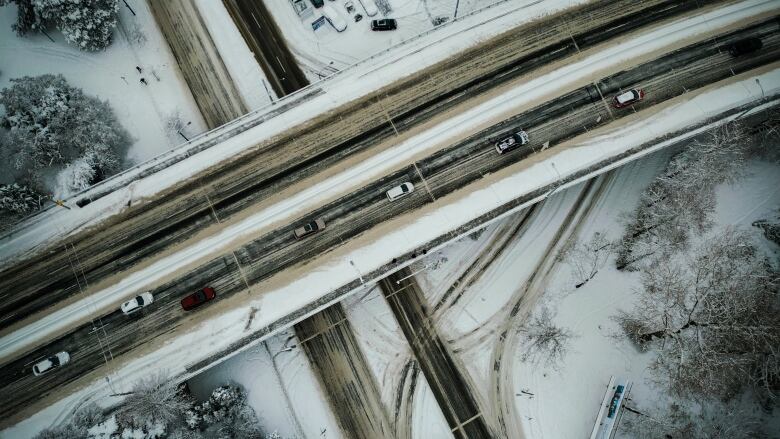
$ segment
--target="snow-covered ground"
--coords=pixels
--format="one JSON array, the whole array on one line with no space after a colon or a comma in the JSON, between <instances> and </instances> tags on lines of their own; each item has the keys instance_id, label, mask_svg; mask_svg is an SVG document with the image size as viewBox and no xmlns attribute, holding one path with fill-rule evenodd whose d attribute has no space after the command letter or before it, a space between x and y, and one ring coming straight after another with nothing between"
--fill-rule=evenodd
<instances>
[{"instance_id":1,"label":"snow-covered ground","mask_svg":"<svg viewBox=\"0 0 780 439\"><path fill-rule=\"evenodd\" d=\"M188 382L195 397L201 401L206 399L216 387L232 382L241 385L247 392L247 401L257 414L262 430L269 433L275 431L285 438L315 439L324 438L334 439L342 437L334 416L305 353L298 347L294 332L284 331L260 344L192 378Z\"/></svg>"},{"instance_id":2,"label":"snow-covered ground","mask_svg":"<svg viewBox=\"0 0 780 439\"><path fill-rule=\"evenodd\" d=\"M17 8L14 3L0 8L0 88L9 86L10 79L45 74L62 74L70 84L83 89L86 94L108 101L123 126L128 130L135 140L127 154L128 166L143 162L180 144L184 140L176 133L167 133L165 127L165 119L177 113L183 122L192 124L183 130L185 135L192 136L205 130L205 124L174 59L145 1L128 0L137 15L133 16L123 4L120 10L118 27L114 34L112 44L103 52L84 52L66 42L59 32L52 30L49 34L55 41L50 41L44 34L34 34L23 37L17 37L11 27L16 20ZM142 77L147 80L148 86L139 82ZM142 73L138 73L136 66L142 68Z\"/></svg>"},{"instance_id":3,"label":"snow-covered ground","mask_svg":"<svg viewBox=\"0 0 780 439\"><path fill-rule=\"evenodd\" d=\"M347 24L346 29L340 32L327 23L314 30L312 24L323 16L322 9L314 8L308 0L302 2L307 8L298 12L290 1L265 2L279 26L290 48L309 80L313 82L398 44L435 29L434 23L444 23L478 13L482 15L480 20L487 20L538 2L526 0L385 0L393 10L384 16L381 9L373 16L366 14L375 0L326 0L327 4L341 16ZM371 19L394 18L399 26L396 30L379 32L370 30ZM345 5L352 2L355 11L348 15ZM572 0L566 2L569 7L582 2ZM355 22L353 17L358 14L362 15L362 21ZM547 0L545 7L556 7Z\"/></svg>"},{"instance_id":4,"label":"snow-covered ground","mask_svg":"<svg viewBox=\"0 0 780 439\"><path fill-rule=\"evenodd\" d=\"M559 326L571 329L575 335L569 352L559 369L523 363L518 349L511 350L516 356L507 394L516 395L515 414L528 438L580 438L589 436L611 375L633 380L631 399L645 408L669 403L665 392L650 381L647 366L653 354L640 352L623 336L612 318L621 309L631 308L639 282L639 273L617 272L611 259L592 281L575 290L569 266L564 262L555 262L545 280L531 285L544 293L532 312L537 314L545 307L555 312L554 322ZM527 230L507 247L478 281L468 287L460 300L446 311L437 315L436 326L465 364L483 399L490 399L492 364L487 362L501 334L499 320L507 316L501 310L514 304L508 300L514 291L525 288L533 270L548 256L544 252L582 188L580 184L550 197L536 214ZM754 220L770 218L780 205L780 165L752 159L748 167L749 176L736 184L717 187L716 229L728 226L746 227L777 258L778 248L762 237L762 231L750 226ZM669 151L662 151L621 167L610 177L589 212L577 225L574 237L586 241L596 232L605 233L609 239L617 239L622 232L621 213L634 209L642 190L663 168L669 156ZM420 262L437 268L422 271L419 276L431 303L438 301L440 295L466 268L491 239L495 229L489 229L475 241L467 237ZM499 228L514 220L510 216L494 225Z\"/></svg>"},{"instance_id":5,"label":"snow-covered ground","mask_svg":"<svg viewBox=\"0 0 780 439\"><path fill-rule=\"evenodd\" d=\"M591 281L573 293L565 287L567 267L563 267L548 291L564 293L549 295L544 305L557 309L556 324L572 329L578 337L573 341L571 350L559 372L537 367L525 367L515 372L515 388L529 388L535 398L524 398L518 409L525 420L528 437L541 438L567 438L582 437L591 430L610 375L622 376L634 381L631 396L634 402L645 407L667 403L667 394L649 381L649 373L646 367L653 354L640 352L624 337L612 337L621 331L611 318L620 309L630 309L640 282L638 274L618 272L611 261ZM716 229L731 226L750 230L756 241L763 244L765 248L776 247L764 239L760 230L750 226L754 220L770 218L780 204L780 165L759 161L752 161L748 168L750 175L735 185L717 187ZM625 178L622 185L614 190L617 196L607 196L603 205L581 230L579 239L589 239L595 231L607 231L611 239L617 238L621 230L616 217L620 212L628 210L636 204L644 170L635 167L633 171L642 173L639 178ZM562 423L561 413L567 413Z\"/></svg>"}]
</instances>

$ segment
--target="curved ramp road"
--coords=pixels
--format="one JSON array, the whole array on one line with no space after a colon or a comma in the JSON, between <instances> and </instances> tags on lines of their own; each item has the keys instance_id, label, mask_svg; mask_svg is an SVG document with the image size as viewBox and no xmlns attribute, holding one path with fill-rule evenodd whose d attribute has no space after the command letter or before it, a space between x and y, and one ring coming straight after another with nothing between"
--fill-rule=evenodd
<instances>
[{"instance_id":1,"label":"curved ramp road","mask_svg":"<svg viewBox=\"0 0 780 439\"><path fill-rule=\"evenodd\" d=\"M0 329L35 316L58 302L81 293L81 287L90 286L132 269L138 264L191 239L195 233L217 225L216 216L223 223L246 209L251 208L295 183L332 167L358 151L364 151L396 135L405 133L447 110L511 80L636 29L691 12L699 6L721 2L604 0L508 32L449 61L384 89L363 101L349 104L339 113L325 115L283 137L258 146L252 152L226 164L217 166L197 180L186 182L152 200L131 208L100 225L0 271ZM62 249L66 246L79 256L77 277L71 265L71 257Z\"/></svg>"},{"instance_id":2,"label":"curved ramp road","mask_svg":"<svg viewBox=\"0 0 780 439\"><path fill-rule=\"evenodd\" d=\"M0 370L1 393L0 408L6 419L34 403L64 392L63 386L131 351L148 340L160 337L182 336L175 331L185 318L195 319L205 308L186 313L179 306L179 299L204 285L211 285L218 291L216 304L245 289L245 279L251 286L278 272L332 250L387 220L420 208L491 173L495 172L533 155L549 142L550 148L583 132L704 86L780 60L780 23L773 19L722 36L689 46L632 68L607 77L526 111L379 179L284 226L256 238L234 252L223 255L153 290L155 304L130 319L114 311L59 337L46 345L4 364ZM44 355L65 350L72 355L67 367L42 377L33 377L30 369L32 364ZM641 86L646 92L646 99L633 108L617 111L610 109L606 100L621 90ZM521 127L530 134L530 143L503 155L496 154L492 141ZM730 43L751 36L762 37L764 48L752 56L733 58L723 49ZM293 230L311 218L323 218L328 225L325 230L300 241L293 238ZM410 180L418 190L400 200L388 202L384 190ZM73 268L76 273L81 273L76 259ZM241 271L237 270L236 260L241 264Z\"/></svg>"}]
</instances>

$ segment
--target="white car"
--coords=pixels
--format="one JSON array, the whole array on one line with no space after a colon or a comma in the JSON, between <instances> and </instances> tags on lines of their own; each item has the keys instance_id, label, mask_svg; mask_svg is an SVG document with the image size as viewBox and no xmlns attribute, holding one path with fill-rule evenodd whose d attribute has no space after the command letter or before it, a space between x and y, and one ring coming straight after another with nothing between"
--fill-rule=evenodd
<instances>
[{"instance_id":1,"label":"white car","mask_svg":"<svg viewBox=\"0 0 780 439\"><path fill-rule=\"evenodd\" d=\"M153 296L150 292L146 292L128 301L124 302L121 306L121 310L125 315L129 315L134 313L138 311L142 308L149 305L153 302Z\"/></svg>"},{"instance_id":2,"label":"white car","mask_svg":"<svg viewBox=\"0 0 780 439\"><path fill-rule=\"evenodd\" d=\"M406 195L414 191L414 185L410 182L405 182L400 185L393 188L387 191L386 194L389 200L393 201Z\"/></svg>"},{"instance_id":3,"label":"white car","mask_svg":"<svg viewBox=\"0 0 780 439\"><path fill-rule=\"evenodd\" d=\"M70 357L67 352L60 352L44 360L37 363L33 367L33 372L35 376L39 376L48 372L69 362Z\"/></svg>"}]
</instances>

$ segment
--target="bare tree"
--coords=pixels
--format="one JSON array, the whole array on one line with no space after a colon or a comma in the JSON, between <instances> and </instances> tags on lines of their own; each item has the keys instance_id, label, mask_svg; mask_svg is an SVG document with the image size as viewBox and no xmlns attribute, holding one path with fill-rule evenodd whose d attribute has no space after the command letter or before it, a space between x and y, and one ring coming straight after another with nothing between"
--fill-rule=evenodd
<instances>
[{"instance_id":1,"label":"bare tree","mask_svg":"<svg viewBox=\"0 0 780 439\"><path fill-rule=\"evenodd\" d=\"M696 410L690 410L689 405L699 405L685 400L686 406L677 403L670 404L667 409L659 413L652 413L641 411L626 405L624 415L618 427L616 438L646 439L666 438L671 439L753 439L763 437L762 427L763 423L756 414L755 410L710 400L705 402Z\"/></svg>"},{"instance_id":2,"label":"bare tree","mask_svg":"<svg viewBox=\"0 0 780 439\"><path fill-rule=\"evenodd\" d=\"M595 232L589 241L583 241L571 242L561 250L559 258L571 267L575 284L575 288L579 288L593 278L606 263L613 250L613 244L606 238L605 233Z\"/></svg>"},{"instance_id":3,"label":"bare tree","mask_svg":"<svg viewBox=\"0 0 780 439\"><path fill-rule=\"evenodd\" d=\"M770 399L774 398L780 386L780 309L777 298L780 276L755 249L746 233L727 229L701 246L696 252L675 258L658 260L643 272L639 303L629 312L622 312L616 317L626 333L644 349L653 349L657 354L651 367L659 380L668 381L671 388L678 395L692 394L730 398L749 385Z\"/></svg>"},{"instance_id":4,"label":"bare tree","mask_svg":"<svg viewBox=\"0 0 780 439\"><path fill-rule=\"evenodd\" d=\"M169 379L165 373L160 372L138 381L133 388L132 392L126 399L124 403L120 408L117 418L125 423L135 426L153 425L158 423L167 426L178 423L182 420L186 412L192 405L191 401L180 391L176 382Z\"/></svg>"},{"instance_id":5,"label":"bare tree","mask_svg":"<svg viewBox=\"0 0 780 439\"><path fill-rule=\"evenodd\" d=\"M547 307L543 307L537 315L531 318L530 322L518 330L523 333L521 344L522 353L521 357L522 361L557 368L567 353L573 334L567 329L556 326L552 321L553 315Z\"/></svg>"},{"instance_id":6,"label":"bare tree","mask_svg":"<svg viewBox=\"0 0 780 439\"><path fill-rule=\"evenodd\" d=\"M715 206L715 188L718 184L734 182L743 176L748 149L747 134L741 126L735 123L730 123L709 131L701 138L693 142L671 160L664 173L656 178L642 194L638 208L628 218L625 232L619 246L616 264L619 269L634 268L634 264L650 256L661 258L686 247L692 234L700 234L713 226L712 217Z\"/></svg>"}]
</instances>

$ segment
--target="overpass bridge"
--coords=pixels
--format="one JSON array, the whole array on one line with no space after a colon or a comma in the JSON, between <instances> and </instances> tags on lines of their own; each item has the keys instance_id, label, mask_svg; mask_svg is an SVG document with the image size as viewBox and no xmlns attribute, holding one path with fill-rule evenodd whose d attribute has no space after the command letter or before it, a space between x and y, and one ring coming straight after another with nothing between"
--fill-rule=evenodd
<instances>
[{"instance_id":1,"label":"overpass bridge","mask_svg":"<svg viewBox=\"0 0 780 439\"><path fill-rule=\"evenodd\" d=\"M4 361L1 369L6 395L16 395L2 406L5 413L28 411L35 407L26 395L45 395L58 386L76 389L107 369L116 371L132 362L128 359L100 366L107 345L114 359L141 348L149 340L162 340L187 334L199 325L195 318L182 315L177 298L208 282L220 291L218 307L207 312L242 315L248 300L257 302L264 314L249 334L232 334L208 355L171 369L192 373L277 329L299 320L375 278L400 268L425 251L430 251L496 217L535 202L562 186L658 147L666 132L629 132L633 140L644 139L648 142L613 147L572 148L575 140L594 136L614 122L630 123L637 115L612 111L605 99L619 90L640 85L648 90L648 99L635 109L647 114L662 106L687 101L689 95L713 83L737 80L734 75L760 75L764 85L761 92L750 90L730 105L702 113L697 125L703 126L726 117L735 117L759 104L773 106L776 99L773 83L780 46L777 19L765 16L772 6L755 14L755 23L687 46L626 69L607 74L535 105L525 101L513 115L490 124L478 114L539 89L540 84L518 73L511 89L463 113L458 121L461 125L471 120L482 126L464 134L449 125L441 135L458 131L459 140L431 151L412 148L431 129L389 139L409 147L391 172L373 176L364 168L350 175L351 185L344 195L338 186L345 182L334 175L324 183L330 195L324 199L314 191L288 203L274 198L279 187L270 187L264 195L296 220L286 225L273 218L254 229L243 229L241 239L226 248L202 233L196 241L206 241L221 253L216 257L197 253L172 273L155 278L141 266L133 280L151 279L160 306L130 322L113 309L107 311L120 298L89 293L92 321L61 326L43 318L44 331L57 327L48 341L33 348L13 336L21 331L6 331L0 343ZM279 271L301 274L309 270L301 262L345 255L347 245L365 244L395 233L410 214L437 219L440 224L423 224L414 239L399 241L401 256L384 253L385 262L371 265L378 255L371 254L351 263L350 282L338 284L339 276L321 286L329 291L318 296L262 293L280 286ZM30 289L29 297L42 290L65 301L81 294L78 285L87 285L93 291L128 289L128 284L116 284L110 276L120 266L100 235L91 242L104 256L81 247L83 240L65 246L58 256L65 270L73 272L73 279L56 281L56 275L33 270L33 263L9 277L18 287ZM215 196L218 188L206 190L207 218L218 223L216 229L240 228L240 222L224 224L228 220L242 219L248 202ZM40 380L31 380L24 365L54 348L75 352L72 367ZM502 156L495 153L489 141L521 126L532 135L529 145ZM755 34L765 40L765 50L755 57L734 60L723 50L730 42ZM304 242L292 240L292 228L309 217L326 217L329 230ZM386 202L382 189L409 180L420 190L395 204ZM446 210L468 196L479 192L484 198L469 216ZM89 258L107 257L106 272L89 268ZM178 199L168 220L189 211L188 204ZM203 225L196 222L180 234L191 234ZM573 73L586 67L582 62L567 66ZM392 114L386 123L392 132L399 128L389 121L401 118ZM446 101L455 109L457 93ZM170 251L171 247L151 248L151 252ZM569 168L564 166L566 153L572 158ZM96 206L114 192L87 205ZM99 316L99 330L95 332L94 316ZM243 181L250 181L257 176L250 173ZM529 181L518 184L519 174ZM182 191L169 194L195 196ZM753 2L755 8L767 3ZM518 65L512 68L528 73ZM19 281L25 275L29 283Z\"/></svg>"}]
</instances>

